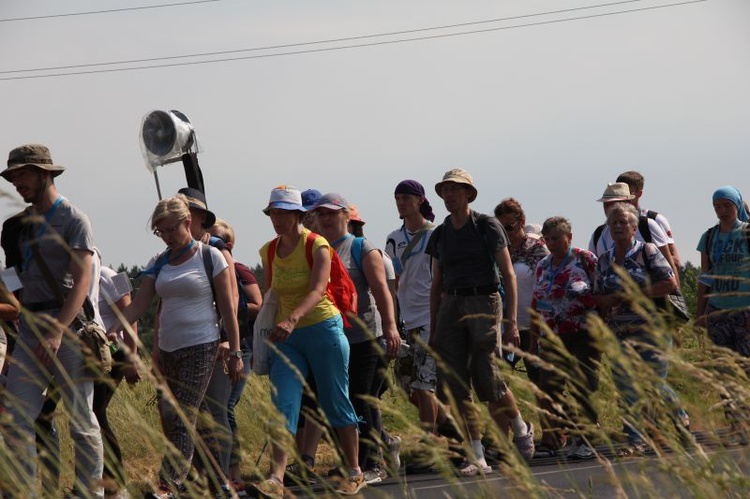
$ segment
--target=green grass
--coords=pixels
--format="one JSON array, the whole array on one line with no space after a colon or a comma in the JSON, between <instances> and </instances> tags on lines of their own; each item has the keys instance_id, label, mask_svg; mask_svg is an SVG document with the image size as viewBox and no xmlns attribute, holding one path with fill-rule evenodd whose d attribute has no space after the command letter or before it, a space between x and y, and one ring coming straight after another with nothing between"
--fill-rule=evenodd
<instances>
[{"instance_id":1,"label":"green grass","mask_svg":"<svg viewBox=\"0 0 750 499\"><path fill-rule=\"evenodd\" d=\"M701 332L695 332L689 324L675 334L675 346L672 351L669 381L678 392L691 417L692 429L713 431L726 425L718 388L733 385L745 400L750 400L745 361L730 352L710 346ZM161 458L167 448L161 430L157 409L154 403L156 380L150 377L132 387L125 384L119 387L109 409L109 416L123 448L126 472L133 492L148 490L155 481ZM252 376L236 409L242 444L243 476L250 480L266 475L268 468L268 452L261 452L268 438L283 427L270 401L270 386L267 378ZM448 469L441 442L427 447L419 441L422 434L418 426L416 409L410 404L402 391L393 388L382 397L384 423L389 432L404 437L404 450L406 454L414 452L435 452L435 458L443 464L447 477ZM698 496L711 495L716 489L725 490L748 481L737 469L714 470L708 463L692 459L675 444L678 453L669 472L680 478L690 490L707 492ZM620 440L622 414L605 357L600 373L601 377L600 388L593 398L600 415L600 427L592 429L599 444ZM512 372L506 364L502 364L506 378L517 397L522 413L538 427L538 410L532 386L524 373ZM546 495L542 486L531 479L528 467L516 456L509 463L510 484L517 495L532 496ZM61 406L57 416L63 453L62 486L69 487L72 481L72 445L67 432L67 418ZM11 487L13 482L13 449L0 445L0 487ZM322 444L317 459L318 470L336 465L336 454L328 444ZM640 388L648 391L651 381L648 370L635 363L632 374ZM484 410L488 429L500 446L514 456L506 436L498 435ZM674 443L676 437L665 422L659 426L667 443ZM666 421L664 408L654 408L659 422ZM612 340L611 334L602 328L599 333L605 343ZM583 496L587 491L577 491Z\"/></svg>"}]
</instances>

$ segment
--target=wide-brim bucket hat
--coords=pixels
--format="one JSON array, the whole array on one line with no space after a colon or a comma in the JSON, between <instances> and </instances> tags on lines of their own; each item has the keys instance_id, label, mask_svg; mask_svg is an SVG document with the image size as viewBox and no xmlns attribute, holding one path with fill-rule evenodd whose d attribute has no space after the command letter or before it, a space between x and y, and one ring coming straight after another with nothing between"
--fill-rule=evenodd
<instances>
[{"instance_id":1,"label":"wide-brim bucket hat","mask_svg":"<svg viewBox=\"0 0 750 499\"><path fill-rule=\"evenodd\" d=\"M280 209L288 211L294 211L305 212L308 210L303 206L301 192L293 186L282 186L275 187L271 192L270 197L267 207L262 210L266 215L270 215L270 209Z\"/></svg>"},{"instance_id":2,"label":"wide-brim bucket hat","mask_svg":"<svg viewBox=\"0 0 750 499\"><path fill-rule=\"evenodd\" d=\"M10 151L7 163L7 168L0 173L6 180L9 180L8 175L14 171L18 170L27 166L33 166L50 172L52 177L56 177L65 171L66 167L59 165L55 165L51 157L51 153L46 146L39 144L27 144L18 147Z\"/></svg>"},{"instance_id":3,"label":"wide-brim bucket hat","mask_svg":"<svg viewBox=\"0 0 750 499\"><path fill-rule=\"evenodd\" d=\"M466 171L460 168L454 168L445 173L441 182L438 182L435 186L435 190L438 196L442 198L442 188L445 183L451 182L467 186L470 192L468 201L471 203L476 199L478 192L474 185L472 176Z\"/></svg>"},{"instance_id":4,"label":"wide-brim bucket hat","mask_svg":"<svg viewBox=\"0 0 750 499\"><path fill-rule=\"evenodd\" d=\"M186 187L179 190L177 194L182 194L186 196L190 208L202 211L206 214L206 218L202 226L205 229L211 228L216 223L216 217L214 213L208 210L206 201L205 194L199 190L195 188Z\"/></svg>"},{"instance_id":5,"label":"wide-brim bucket hat","mask_svg":"<svg viewBox=\"0 0 750 499\"><path fill-rule=\"evenodd\" d=\"M630 188L628 184L623 182L616 182L614 183L609 183L602 197L596 201L601 202L605 202L628 201L633 199L636 197L630 193Z\"/></svg>"}]
</instances>

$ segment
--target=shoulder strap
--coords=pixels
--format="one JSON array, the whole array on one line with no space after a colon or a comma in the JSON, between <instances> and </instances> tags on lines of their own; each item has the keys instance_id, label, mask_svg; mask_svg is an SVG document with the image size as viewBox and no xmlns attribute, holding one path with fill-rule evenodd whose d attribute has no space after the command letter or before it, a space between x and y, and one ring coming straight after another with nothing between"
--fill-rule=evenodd
<instances>
[{"instance_id":1,"label":"shoulder strap","mask_svg":"<svg viewBox=\"0 0 750 499\"><path fill-rule=\"evenodd\" d=\"M656 220L657 215L658 217L658 212L651 210L647 210L646 216L651 219Z\"/></svg>"},{"instance_id":2,"label":"shoulder strap","mask_svg":"<svg viewBox=\"0 0 750 499\"><path fill-rule=\"evenodd\" d=\"M646 242L652 242L652 237L650 228L649 223L649 218L646 216L639 216L638 229L645 243Z\"/></svg>"},{"instance_id":3,"label":"shoulder strap","mask_svg":"<svg viewBox=\"0 0 750 499\"><path fill-rule=\"evenodd\" d=\"M420 240L426 235L427 231L434 227L434 223L427 221L425 225L415 234L402 253L399 259L401 262L402 267L405 267L406 262L411 255L411 252ZM395 254L395 241L394 243L394 256ZM389 241L393 241L391 238Z\"/></svg>"},{"instance_id":4,"label":"shoulder strap","mask_svg":"<svg viewBox=\"0 0 750 499\"><path fill-rule=\"evenodd\" d=\"M268 270L269 278L269 282L264 284L267 290L271 287L273 267L273 261L275 257L276 252L276 248L278 244L279 236L270 242L267 252Z\"/></svg>"},{"instance_id":5,"label":"shoulder strap","mask_svg":"<svg viewBox=\"0 0 750 499\"><path fill-rule=\"evenodd\" d=\"M486 235L488 226L488 216L480 213L477 218L477 227L484 243L486 249L494 270L496 276L502 284L503 279L497 264L494 253L491 247Z\"/></svg>"},{"instance_id":6,"label":"shoulder strap","mask_svg":"<svg viewBox=\"0 0 750 499\"><path fill-rule=\"evenodd\" d=\"M604 230L606 226L606 224L602 224L596 228L593 234L593 243L594 249L596 252L596 248Z\"/></svg>"},{"instance_id":7,"label":"shoulder strap","mask_svg":"<svg viewBox=\"0 0 750 499\"><path fill-rule=\"evenodd\" d=\"M312 270L313 264L313 249L314 243L318 235L314 232L310 232L307 236L305 244L305 252L306 258L309 266Z\"/></svg>"},{"instance_id":8,"label":"shoulder strap","mask_svg":"<svg viewBox=\"0 0 750 499\"><path fill-rule=\"evenodd\" d=\"M713 253L712 249L712 245L714 241L716 231L718 230L718 224L711 227L706 230L706 251L708 256L709 270L713 267L712 257Z\"/></svg>"},{"instance_id":9,"label":"shoulder strap","mask_svg":"<svg viewBox=\"0 0 750 499\"><path fill-rule=\"evenodd\" d=\"M363 254L362 256L363 249L364 237L355 237L351 247L351 252L352 258L356 266L360 273L364 276L363 265Z\"/></svg>"},{"instance_id":10,"label":"shoulder strap","mask_svg":"<svg viewBox=\"0 0 750 499\"><path fill-rule=\"evenodd\" d=\"M211 287L212 296L216 307L217 313L220 316L218 308L218 303L216 298L216 294L213 275L214 267L213 262L210 251L210 245L206 244L201 244L201 250L204 267L207 276Z\"/></svg>"}]
</instances>

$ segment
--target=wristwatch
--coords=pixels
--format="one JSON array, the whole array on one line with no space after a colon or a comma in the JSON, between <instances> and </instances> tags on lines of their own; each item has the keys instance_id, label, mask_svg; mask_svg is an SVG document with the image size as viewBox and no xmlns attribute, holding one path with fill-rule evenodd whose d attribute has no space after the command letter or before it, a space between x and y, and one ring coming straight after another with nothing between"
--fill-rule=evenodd
<instances>
[{"instance_id":1,"label":"wristwatch","mask_svg":"<svg viewBox=\"0 0 750 499\"><path fill-rule=\"evenodd\" d=\"M230 358L231 357L235 357L239 359L243 358L242 357L242 351L240 350L236 351L233 351L229 353Z\"/></svg>"}]
</instances>

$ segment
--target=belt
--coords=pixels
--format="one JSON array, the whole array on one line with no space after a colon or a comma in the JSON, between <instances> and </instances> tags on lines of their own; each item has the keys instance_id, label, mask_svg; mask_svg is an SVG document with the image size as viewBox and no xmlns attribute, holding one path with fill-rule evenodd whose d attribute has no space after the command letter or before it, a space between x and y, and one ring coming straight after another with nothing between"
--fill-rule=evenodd
<instances>
[{"instance_id":1,"label":"belt","mask_svg":"<svg viewBox=\"0 0 750 499\"><path fill-rule=\"evenodd\" d=\"M62 307L62 303L58 300L48 300L50 301L36 302L22 305L29 311L34 312L57 309Z\"/></svg>"},{"instance_id":2,"label":"belt","mask_svg":"<svg viewBox=\"0 0 750 499\"><path fill-rule=\"evenodd\" d=\"M492 294L498 291L498 287L495 285L486 285L477 287L461 288L447 289L445 294L452 296L487 296Z\"/></svg>"}]
</instances>

